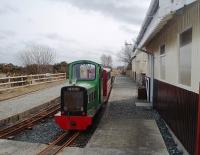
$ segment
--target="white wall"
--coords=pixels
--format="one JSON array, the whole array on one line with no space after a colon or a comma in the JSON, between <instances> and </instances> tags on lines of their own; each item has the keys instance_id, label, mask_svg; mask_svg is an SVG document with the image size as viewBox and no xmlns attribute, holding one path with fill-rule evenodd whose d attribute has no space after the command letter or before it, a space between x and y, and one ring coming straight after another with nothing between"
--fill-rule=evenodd
<instances>
[{"instance_id":1,"label":"white wall","mask_svg":"<svg viewBox=\"0 0 200 155\"><path fill-rule=\"evenodd\" d=\"M154 64L155 70L154 69L155 78L157 79L180 87L197 93L199 92L200 72L200 1L198 1L184 8L177 13L173 18L150 42L145 48L150 49L154 51L155 60ZM192 58L191 81L191 86L187 86L179 84L178 75L179 77L179 37L180 33L191 27L192 27L193 32L192 33ZM163 81L160 77L160 58L159 47L163 44L165 44L166 52L166 79L164 80Z\"/></svg>"},{"instance_id":2,"label":"white wall","mask_svg":"<svg viewBox=\"0 0 200 155\"><path fill-rule=\"evenodd\" d=\"M137 77L137 81L140 77L141 73L142 73L146 74L148 69L147 62L148 64L148 55L145 53L138 51L137 52L136 57L137 58L133 59L132 64L132 71L135 72L136 72Z\"/></svg>"}]
</instances>

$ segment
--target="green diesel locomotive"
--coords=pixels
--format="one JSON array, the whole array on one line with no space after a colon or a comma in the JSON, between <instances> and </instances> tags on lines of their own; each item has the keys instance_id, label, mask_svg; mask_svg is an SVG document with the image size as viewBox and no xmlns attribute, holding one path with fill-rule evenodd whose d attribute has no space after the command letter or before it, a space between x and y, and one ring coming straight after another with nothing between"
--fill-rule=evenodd
<instances>
[{"instance_id":1,"label":"green diesel locomotive","mask_svg":"<svg viewBox=\"0 0 200 155\"><path fill-rule=\"evenodd\" d=\"M92 120L94 116L100 108L103 102L107 100L111 89L111 69L105 69L99 64L92 61L85 60L81 60L70 63L69 68L69 81L70 85L66 86L61 89L61 111L55 115L55 121L62 129L67 130L85 130L88 126L92 124Z\"/></svg>"}]
</instances>

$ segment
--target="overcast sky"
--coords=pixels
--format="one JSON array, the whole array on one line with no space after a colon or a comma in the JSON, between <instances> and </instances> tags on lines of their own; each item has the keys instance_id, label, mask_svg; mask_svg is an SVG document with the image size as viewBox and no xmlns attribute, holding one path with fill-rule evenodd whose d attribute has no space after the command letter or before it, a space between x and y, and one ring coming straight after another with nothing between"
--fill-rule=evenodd
<instances>
[{"instance_id":1,"label":"overcast sky","mask_svg":"<svg viewBox=\"0 0 200 155\"><path fill-rule=\"evenodd\" d=\"M12 63L20 65L20 62L18 56L19 51L33 44L45 45L55 49L57 57L56 62L65 61L70 62L79 59L87 59L100 62L100 56L103 54L109 54L113 57L114 65L120 64L117 59L116 55L124 45L125 40L130 42L137 37L139 31L143 20L150 3L150 0L0 0L0 63Z\"/></svg>"}]
</instances>

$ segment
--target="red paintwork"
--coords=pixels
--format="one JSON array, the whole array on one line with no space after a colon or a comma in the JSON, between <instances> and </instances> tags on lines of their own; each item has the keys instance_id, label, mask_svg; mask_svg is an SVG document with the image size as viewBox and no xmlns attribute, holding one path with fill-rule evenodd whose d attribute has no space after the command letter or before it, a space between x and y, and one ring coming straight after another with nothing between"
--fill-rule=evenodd
<instances>
[{"instance_id":1,"label":"red paintwork","mask_svg":"<svg viewBox=\"0 0 200 155\"><path fill-rule=\"evenodd\" d=\"M199 87L199 97L198 108L198 112L197 125L196 140L196 146L195 153L196 155L200 155L200 84Z\"/></svg>"},{"instance_id":2,"label":"red paintwork","mask_svg":"<svg viewBox=\"0 0 200 155\"><path fill-rule=\"evenodd\" d=\"M107 74L106 70L103 70L103 96L107 96L107 77L108 79Z\"/></svg>"},{"instance_id":3,"label":"red paintwork","mask_svg":"<svg viewBox=\"0 0 200 155\"><path fill-rule=\"evenodd\" d=\"M62 116L60 112L56 114L54 118L55 118L55 121L62 129L67 130L86 130L88 126L92 124L92 117L90 116Z\"/></svg>"},{"instance_id":4,"label":"red paintwork","mask_svg":"<svg viewBox=\"0 0 200 155\"><path fill-rule=\"evenodd\" d=\"M111 88L111 80L109 76L107 75L110 74L110 70L105 70L104 68L103 73L103 94L104 98L108 98L109 93Z\"/></svg>"}]
</instances>

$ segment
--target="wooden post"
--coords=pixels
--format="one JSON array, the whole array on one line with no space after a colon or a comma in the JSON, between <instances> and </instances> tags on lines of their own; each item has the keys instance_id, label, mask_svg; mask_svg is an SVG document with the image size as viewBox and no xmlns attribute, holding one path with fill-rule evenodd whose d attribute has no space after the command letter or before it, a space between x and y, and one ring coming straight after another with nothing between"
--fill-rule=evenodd
<instances>
[{"instance_id":1,"label":"wooden post","mask_svg":"<svg viewBox=\"0 0 200 155\"><path fill-rule=\"evenodd\" d=\"M23 81L24 81L22 77L21 76L21 81L22 81L21 85L24 85Z\"/></svg>"},{"instance_id":2,"label":"wooden post","mask_svg":"<svg viewBox=\"0 0 200 155\"><path fill-rule=\"evenodd\" d=\"M196 139L196 140L195 155L200 155L200 84L199 87L199 94L198 109L198 113L197 124Z\"/></svg>"},{"instance_id":3,"label":"wooden post","mask_svg":"<svg viewBox=\"0 0 200 155\"><path fill-rule=\"evenodd\" d=\"M12 87L11 83L10 85L11 79L9 77L8 82L9 83L8 87Z\"/></svg>"}]
</instances>

